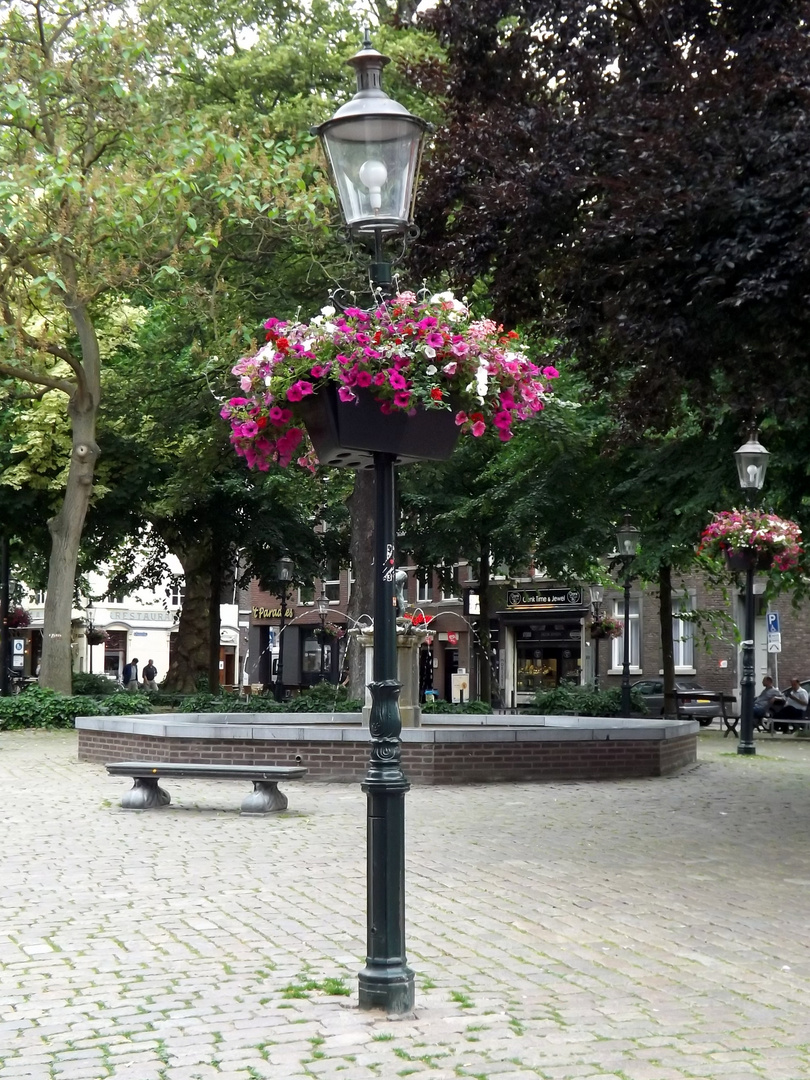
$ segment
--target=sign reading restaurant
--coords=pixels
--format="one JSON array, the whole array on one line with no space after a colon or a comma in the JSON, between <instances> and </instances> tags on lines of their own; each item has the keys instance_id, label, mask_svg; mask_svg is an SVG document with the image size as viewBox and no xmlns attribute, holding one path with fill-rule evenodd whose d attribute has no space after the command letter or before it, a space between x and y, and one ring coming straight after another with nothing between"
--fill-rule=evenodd
<instances>
[{"instance_id":1,"label":"sign reading restaurant","mask_svg":"<svg viewBox=\"0 0 810 1080\"><path fill-rule=\"evenodd\" d=\"M567 609L585 607L582 589L574 588L551 588L543 590L507 590L507 608L514 610Z\"/></svg>"}]
</instances>

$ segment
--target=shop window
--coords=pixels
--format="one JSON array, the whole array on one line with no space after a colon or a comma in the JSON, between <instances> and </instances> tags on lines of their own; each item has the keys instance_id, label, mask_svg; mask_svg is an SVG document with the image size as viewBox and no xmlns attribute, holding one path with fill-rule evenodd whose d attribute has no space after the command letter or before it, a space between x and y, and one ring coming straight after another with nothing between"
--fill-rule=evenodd
<instances>
[{"instance_id":1,"label":"shop window","mask_svg":"<svg viewBox=\"0 0 810 1080\"><path fill-rule=\"evenodd\" d=\"M629 626L624 627L622 635L617 638L612 639L612 661L611 665L613 670L621 670L623 666L624 648L624 635L629 632L629 659L630 667L639 671L641 667L640 640L640 599L631 597L629 605ZM624 622L624 599L613 599L613 616Z\"/></svg>"},{"instance_id":2,"label":"shop window","mask_svg":"<svg viewBox=\"0 0 810 1080\"><path fill-rule=\"evenodd\" d=\"M692 596L679 598L674 605L672 624L674 664L676 670L694 670L694 624L688 615L695 609Z\"/></svg>"}]
</instances>

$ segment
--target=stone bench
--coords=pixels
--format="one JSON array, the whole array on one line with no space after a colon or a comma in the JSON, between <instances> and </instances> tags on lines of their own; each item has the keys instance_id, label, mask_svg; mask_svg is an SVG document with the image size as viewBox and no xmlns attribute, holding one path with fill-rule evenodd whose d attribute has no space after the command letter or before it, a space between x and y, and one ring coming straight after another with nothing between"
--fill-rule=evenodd
<instances>
[{"instance_id":1,"label":"stone bench","mask_svg":"<svg viewBox=\"0 0 810 1080\"><path fill-rule=\"evenodd\" d=\"M159 785L160 778L237 780L253 780L254 790L244 798L240 808L243 815L260 815L285 810L289 804L287 798L277 787L278 781L302 778L308 770L304 767L212 764L197 764L174 762L155 762L131 761L105 764L109 775L132 777L134 785L122 798L121 805L124 809L143 810L169 805L171 798L169 793Z\"/></svg>"}]
</instances>

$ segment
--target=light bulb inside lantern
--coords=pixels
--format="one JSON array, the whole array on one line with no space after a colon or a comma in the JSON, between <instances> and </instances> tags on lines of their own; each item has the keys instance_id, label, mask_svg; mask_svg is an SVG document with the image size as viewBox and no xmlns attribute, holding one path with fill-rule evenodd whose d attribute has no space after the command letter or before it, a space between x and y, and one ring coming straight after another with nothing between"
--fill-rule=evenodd
<instances>
[{"instance_id":1,"label":"light bulb inside lantern","mask_svg":"<svg viewBox=\"0 0 810 1080\"><path fill-rule=\"evenodd\" d=\"M750 465L747 467L747 471L749 479L749 487L756 487L758 469L756 465Z\"/></svg>"},{"instance_id":2,"label":"light bulb inside lantern","mask_svg":"<svg viewBox=\"0 0 810 1080\"><path fill-rule=\"evenodd\" d=\"M387 182L388 176L387 170L384 164L377 160L372 159L363 163L359 170L360 181L368 188L371 208L378 211L381 207L381 188Z\"/></svg>"}]
</instances>

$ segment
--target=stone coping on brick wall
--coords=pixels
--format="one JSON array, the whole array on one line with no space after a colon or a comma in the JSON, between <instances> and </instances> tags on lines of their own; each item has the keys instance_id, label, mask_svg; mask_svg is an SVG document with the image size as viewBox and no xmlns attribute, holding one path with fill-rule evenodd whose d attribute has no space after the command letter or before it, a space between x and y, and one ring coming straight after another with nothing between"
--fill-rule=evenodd
<instances>
[{"instance_id":1,"label":"stone coping on brick wall","mask_svg":"<svg viewBox=\"0 0 810 1080\"><path fill-rule=\"evenodd\" d=\"M289 714L209 714L154 714L150 716L89 716L76 718L75 725L78 731L114 732L165 738L230 740L334 742L353 743L370 741L369 729L360 726L356 714L318 714ZM559 716L511 717L485 714L478 716L441 717L441 725L402 729L401 742L410 744L605 741L628 740L658 742L696 734L701 729L697 721Z\"/></svg>"}]
</instances>

